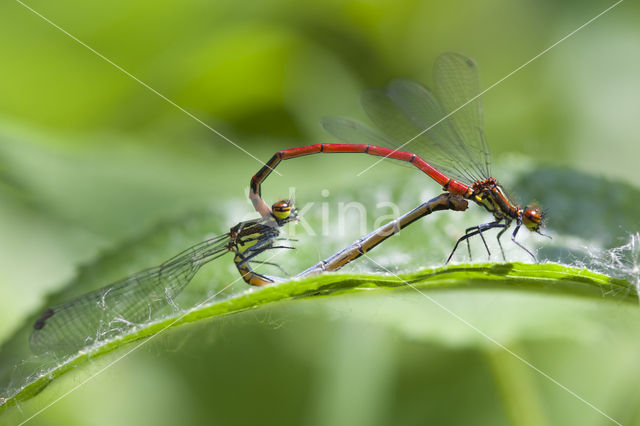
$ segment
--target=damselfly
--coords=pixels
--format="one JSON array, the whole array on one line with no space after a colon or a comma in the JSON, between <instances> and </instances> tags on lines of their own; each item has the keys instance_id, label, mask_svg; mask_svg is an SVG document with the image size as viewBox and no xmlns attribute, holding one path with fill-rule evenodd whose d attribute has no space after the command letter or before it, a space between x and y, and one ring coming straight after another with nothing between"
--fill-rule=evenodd
<instances>
[{"instance_id":1,"label":"damselfly","mask_svg":"<svg viewBox=\"0 0 640 426\"><path fill-rule=\"evenodd\" d=\"M255 207L261 198L261 184L281 160L319 153L361 153L408 162L435 180L449 193L459 195L480 205L493 215L494 221L467 228L464 235L456 243L447 261L451 259L461 241L467 241L470 256L469 238L476 235L480 236L489 255L491 254L483 235L488 229L501 228L497 238L503 257L504 253L500 238L515 220L516 226L511 236L512 241L535 259L535 255L515 239L522 224L531 231L539 233L543 220L543 211L534 204L523 208L514 202L501 185L490 174L490 155L483 130L482 109L479 98L480 90L477 66L471 59L457 53L447 53L440 56L435 62L435 93L418 83L407 80L395 80L384 90L367 92L363 95L362 104L367 114L380 131L376 131L363 124L347 118L335 117L325 119L322 124L327 131L348 144L324 143L282 150L276 153L251 180L251 197Z\"/></svg>"},{"instance_id":2,"label":"damselfly","mask_svg":"<svg viewBox=\"0 0 640 426\"><path fill-rule=\"evenodd\" d=\"M259 286L275 282L278 278L256 273L250 263L267 263L277 266L273 263L256 261L255 257L268 250L280 248L293 248L283 245L278 245L280 229L283 225L296 219L296 214L291 203L283 200L273 204L272 213L259 219L242 222L231 228L228 233L206 240L187 249L158 266L142 271L127 278L81 296L66 303L45 310L35 323L30 338L30 345L34 353L70 353L95 343L116 337L138 325L152 320L154 314L161 309L174 304L174 300L191 280L202 266L230 252L234 253L234 262L243 279L250 285Z\"/></svg>"}]
</instances>

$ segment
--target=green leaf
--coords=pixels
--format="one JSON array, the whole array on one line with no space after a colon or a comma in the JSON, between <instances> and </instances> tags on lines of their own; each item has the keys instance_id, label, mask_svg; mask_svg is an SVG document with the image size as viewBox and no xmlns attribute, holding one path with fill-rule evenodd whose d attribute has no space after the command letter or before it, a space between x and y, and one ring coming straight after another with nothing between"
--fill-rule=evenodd
<instances>
[{"instance_id":1,"label":"green leaf","mask_svg":"<svg viewBox=\"0 0 640 426\"><path fill-rule=\"evenodd\" d=\"M512 289L560 293L601 299L605 295L615 295L614 299L628 303L638 303L633 286L625 280L612 278L586 270L555 264L537 264L507 263L503 264L488 264L460 265L426 269L410 274L394 275L330 274L292 281L261 288L251 288L230 297L198 305L183 313L175 313L157 321L142 325L115 339L101 343L71 356L28 381L13 394L5 398L3 409L35 396L52 381L69 371L88 362L133 342L150 337L173 327L206 319L215 318L273 303L311 297L332 296L373 291L386 291L410 288L428 297L428 291L445 288Z\"/></svg>"}]
</instances>

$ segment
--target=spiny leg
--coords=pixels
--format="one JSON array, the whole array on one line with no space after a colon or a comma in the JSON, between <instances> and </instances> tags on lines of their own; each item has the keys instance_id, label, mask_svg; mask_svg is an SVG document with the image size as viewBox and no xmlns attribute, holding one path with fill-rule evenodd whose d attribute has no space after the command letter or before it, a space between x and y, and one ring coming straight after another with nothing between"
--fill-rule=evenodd
<instances>
[{"instance_id":1,"label":"spiny leg","mask_svg":"<svg viewBox=\"0 0 640 426\"><path fill-rule=\"evenodd\" d=\"M266 242L272 241L274 240L273 235L277 235L277 233L266 233L256 236L252 236L242 237L238 238L235 244L237 246L246 244L254 241L258 241L257 245ZM280 239L275 239L278 240Z\"/></svg>"},{"instance_id":2,"label":"spiny leg","mask_svg":"<svg viewBox=\"0 0 640 426\"><path fill-rule=\"evenodd\" d=\"M488 258L490 259L491 253L483 234L483 232L489 229L496 227L495 224L497 224L501 221L500 219L493 222L472 227L465 229L465 235L469 234L469 232L473 230L477 230L476 234L479 234L481 238L486 250L488 254ZM468 237L466 240L468 249L469 259L472 259L470 248L470 241Z\"/></svg>"},{"instance_id":3,"label":"spiny leg","mask_svg":"<svg viewBox=\"0 0 640 426\"><path fill-rule=\"evenodd\" d=\"M260 254L265 250L261 250L253 253L246 257L244 253L237 252L234 260L236 267L241 273L241 274L247 283L253 285L263 285L266 283L272 283L275 281L273 279L264 275L254 271L251 267L250 264L255 256ZM264 280L259 284L253 284L252 282L253 278L247 278L247 276L252 277L259 277L259 279Z\"/></svg>"},{"instance_id":4,"label":"spiny leg","mask_svg":"<svg viewBox=\"0 0 640 426\"><path fill-rule=\"evenodd\" d=\"M485 239L482 233L485 229L481 229L484 225L488 225L486 224L481 224L483 225L478 225L473 227L467 228L465 231L465 235L469 234L471 231L475 231L477 230L481 238L488 253L489 259L491 254ZM467 237L466 241L468 249L468 253L470 261L472 259L470 247L470 242L468 238Z\"/></svg>"},{"instance_id":5,"label":"spiny leg","mask_svg":"<svg viewBox=\"0 0 640 426\"><path fill-rule=\"evenodd\" d=\"M270 244L279 233L277 232L268 232L257 235L241 236L237 237L234 241L232 241L229 247L229 250L238 253L242 251L242 246L255 241L256 243L250 248L244 250L247 251L255 251L262 248L264 246ZM267 247L262 250L269 248Z\"/></svg>"},{"instance_id":6,"label":"spiny leg","mask_svg":"<svg viewBox=\"0 0 640 426\"><path fill-rule=\"evenodd\" d=\"M528 249L523 245L516 241L515 237L518 232L520 228L521 224L518 224L512 234L511 239L514 243L524 250L531 256L536 264L538 261L535 255Z\"/></svg>"},{"instance_id":7,"label":"spiny leg","mask_svg":"<svg viewBox=\"0 0 640 426\"><path fill-rule=\"evenodd\" d=\"M446 262L448 264L453 255L462 241L467 240L471 237L480 234L482 237L482 233L490 229L497 228L504 228L508 225L500 223L496 221L497 222L493 222L481 225L468 229L477 229L474 231L466 234L457 241L451 253ZM489 250L485 241L485 246L490 256Z\"/></svg>"},{"instance_id":8,"label":"spiny leg","mask_svg":"<svg viewBox=\"0 0 640 426\"><path fill-rule=\"evenodd\" d=\"M271 243L270 239L264 239L251 247L247 249L243 252L236 252L236 256L242 260L236 264L239 266L242 266L250 261L255 257L261 254L265 251L270 249L274 247L268 245Z\"/></svg>"},{"instance_id":9,"label":"spiny leg","mask_svg":"<svg viewBox=\"0 0 640 426\"><path fill-rule=\"evenodd\" d=\"M251 263L255 263L265 265L270 265L276 267L286 276L290 276L290 274L284 270L281 266L273 262L262 261L256 260L252 260L248 261ZM295 250L295 247L285 246L273 246L268 249L286 249Z\"/></svg>"},{"instance_id":10,"label":"spiny leg","mask_svg":"<svg viewBox=\"0 0 640 426\"><path fill-rule=\"evenodd\" d=\"M295 249L294 247L286 246L272 246L262 247L260 244L264 242L269 242L265 240L265 241L260 242L248 249L243 253L236 253L242 260L237 263L241 266L246 263L250 261L255 257L261 254L267 250L282 248L287 249ZM247 251L251 254L246 255Z\"/></svg>"},{"instance_id":11,"label":"spiny leg","mask_svg":"<svg viewBox=\"0 0 640 426\"><path fill-rule=\"evenodd\" d=\"M481 232L479 231L474 227L475 228L469 228L469 230L476 229L476 230L470 233L465 233L465 235L457 240L456 244L455 245L446 262L444 263L449 263L453 255L457 249L459 245L459 243L465 240L466 240L472 236L476 235Z\"/></svg>"},{"instance_id":12,"label":"spiny leg","mask_svg":"<svg viewBox=\"0 0 640 426\"><path fill-rule=\"evenodd\" d=\"M497 235L497 239L502 255L504 261L506 261L505 253L504 252L501 242L500 238L506 231L510 225L511 223L511 221L507 221L506 223L505 221L505 226Z\"/></svg>"},{"instance_id":13,"label":"spiny leg","mask_svg":"<svg viewBox=\"0 0 640 426\"><path fill-rule=\"evenodd\" d=\"M275 239L273 240L275 241L286 241L297 242L300 240L287 237L280 237Z\"/></svg>"},{"instance_id":14,"label":"spiny leg","mask_svg":"<svg viewBox=\"0 0 640 426\"><path fill-rule=\"evenodd\" d=\"M284 249L288 249L295 250L295 247L287 246L272 246L267 249L280 249L280 248Z\"/></svg>"},{"instance_id":15,"label":"spiny leg","mask_svg":"<svg viewBox=\"0 0 640 426\"><path fill-rule=\"evenodd\" d=\"M251 254L247 255L245 253L236 253L242 259L236 263L237 267L241 267L247 264L254 263L271 265L279 268L285 275L289 275L285 270L275 263L269 262L264 261L254 260L255 257L261 254L267 250L276 249L289 249L293 250L296 247L284 246L274 246L262 247L261 244L270 243L269 239L265 239L261 241L247 250ZM266 279L265 276L254 271L252 272Z\"/></svg>"},{"instance_id":16,"label":"spiny leg","mask_svg":"<svg viewBox=\"0 0 640 426\"><path fill-rule=\"evenodd\" d=\"M267 265L275 267L279 269L284 275L289 276L291 275L286 271L279 265L276 263L264 261L256 260L250 260L250 261L246 263L254 263L260 265Z\"/></svg>"}]
</instances>

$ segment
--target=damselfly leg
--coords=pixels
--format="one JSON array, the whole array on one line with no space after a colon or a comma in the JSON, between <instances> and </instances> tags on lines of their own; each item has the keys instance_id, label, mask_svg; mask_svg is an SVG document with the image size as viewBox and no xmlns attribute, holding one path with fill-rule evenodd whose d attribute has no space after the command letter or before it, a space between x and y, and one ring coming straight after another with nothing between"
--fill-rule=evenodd
<instances>
[{"instance_id":1,"label":"damselfly leg","mask_svg":"<svg viewBox=\"0 0 640 426\"><path fill-rule=\"evenodd\" d=\"M449 263L459 245L462 241L466 241L468 250L469 258L472 258L471 254L471 250L469 240L472 236L479 235L481 239L490 259L491 254L490 250L486 241L484 237L483 233L490 229L499 228L504 228L498 236L499 237L503 231L509 227L509 223L502 223L499 221L495 221L493 222L487 223L468 228L465 231L465 235L458 239L453 249L446 262ZM501 250L503 249L498 239L500 246ZM504 251L502 254L504 258Z\"/></svg>"}]
</instances>

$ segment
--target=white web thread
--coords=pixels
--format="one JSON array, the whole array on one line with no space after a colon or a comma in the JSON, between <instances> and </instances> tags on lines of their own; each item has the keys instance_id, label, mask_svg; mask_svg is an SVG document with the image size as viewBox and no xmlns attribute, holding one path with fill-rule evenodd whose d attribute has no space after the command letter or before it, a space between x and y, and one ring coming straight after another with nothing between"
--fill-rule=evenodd
<instances>
[{"instance_id":1,"label":"white web thread","mask_svg":"<svg viewBox=\"0 0 640 426\"><path fill-rule=\"evenodd\" d=\"M634 286L640 304L640 233L637 232L629 235L628 242L620 246L605 250L584 246L587 255L587 259L574 261L578 266L587 268L611 277L627 280ZM607 287L606 291L614 293L618 287Z\"/></svg>"}]
</instances>

